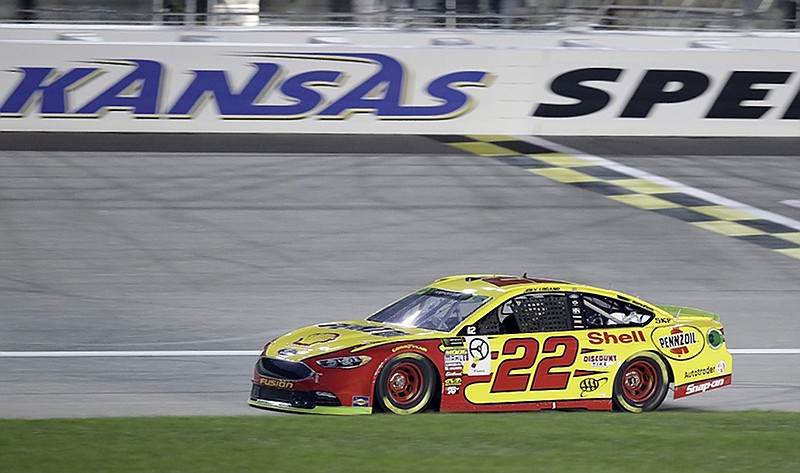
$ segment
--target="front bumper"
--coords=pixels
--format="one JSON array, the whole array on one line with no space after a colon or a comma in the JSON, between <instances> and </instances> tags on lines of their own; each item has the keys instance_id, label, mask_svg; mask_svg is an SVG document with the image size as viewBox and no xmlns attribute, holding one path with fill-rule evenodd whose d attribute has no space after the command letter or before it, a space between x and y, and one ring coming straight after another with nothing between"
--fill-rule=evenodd
<instances>
[{"instance_id":1,"label":"front bumper","mask_svg":"<svg viewBox=\"0 0 800 473\"><path fill-rule=\"evenodd\" d=\"M348 415L371 414L373 409L369 406L342 406L338 399L333 399L311 391L300 391L284 389L268 386L253 384L248 405L255 407L290 412L341 415Z\"/></svg>"}]
</instances>

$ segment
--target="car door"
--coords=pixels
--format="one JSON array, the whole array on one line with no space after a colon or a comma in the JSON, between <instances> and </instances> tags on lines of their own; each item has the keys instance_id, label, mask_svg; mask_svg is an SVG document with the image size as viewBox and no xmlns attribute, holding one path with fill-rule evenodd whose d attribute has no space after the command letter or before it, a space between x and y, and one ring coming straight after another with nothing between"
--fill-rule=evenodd
<instances>
[{"instance_id":1,"label":"car door","mask_svg":"<svg viewBox=\"0 0 800 473\"><path fill-rule=\"evenodd\" d=\"M581 319L581 310L577 310L568 294L559 292L543 293L532 292L513 297L504 302L472 326L467 327L467 334L475 334L465 337L467 356L462 386L464 399L473 405L500 410L504 407L520 408L543 408L538 403L579 398L581 393L574 378L574 366L579 357L581 344L572 332L576 321Z\"/></svg>"}]
</instances>

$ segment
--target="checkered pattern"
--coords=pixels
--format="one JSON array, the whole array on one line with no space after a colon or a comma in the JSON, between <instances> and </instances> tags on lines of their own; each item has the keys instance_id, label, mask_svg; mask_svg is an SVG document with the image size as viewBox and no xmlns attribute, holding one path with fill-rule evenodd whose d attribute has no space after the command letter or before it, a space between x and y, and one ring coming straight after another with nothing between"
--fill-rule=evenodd
<instances>
[{"instance_id":1,"label":"checkered pattern","mask_svg":"<svg viewBox=\"0 0 800 473\"><path fill-rule=\"evenodd\" d=\"M627 175L578 157L560 153L508 136L498 135L436 135L429 138L477 155L490 157L552 180L589 190L603 195L618 202L681 220L695 226L760 246L800 260L800 231L732 207L722 206L682 192L677 189Z\"/></svg>"}]
</instances>

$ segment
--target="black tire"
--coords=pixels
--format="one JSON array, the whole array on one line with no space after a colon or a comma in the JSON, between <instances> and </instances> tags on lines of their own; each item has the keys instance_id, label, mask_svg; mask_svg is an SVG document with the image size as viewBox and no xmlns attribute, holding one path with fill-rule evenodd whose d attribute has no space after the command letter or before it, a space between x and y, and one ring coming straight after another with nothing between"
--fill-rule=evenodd
<instances>
[{"instance_id":1,"label":"black tire","mask_svg":"<svg viewBox=\"0 0 800 473\"><path fill-rule=\"evenodd\" d=\"M618 371L614 381L613 394L613 402L615 409L635 413L655 410L659 407L665 398L668 390L669 374L666 364L660 356L651 352L642 352L624 362Z\"/></svg>"},{"instance_id":2,"label":"black tire","mask_svg":"<svg viewBox=\"0 0 800 473\"><path fill-rule=\"evenodd\" d=\"M433 399L437 382L436 370L431 362L426 358L416 353L402 353L389 360L382 369L376 381L376 393L377 401L383 410L402 415L407 415L422 411L428 407Z\"/></svg>"}]
</instances>

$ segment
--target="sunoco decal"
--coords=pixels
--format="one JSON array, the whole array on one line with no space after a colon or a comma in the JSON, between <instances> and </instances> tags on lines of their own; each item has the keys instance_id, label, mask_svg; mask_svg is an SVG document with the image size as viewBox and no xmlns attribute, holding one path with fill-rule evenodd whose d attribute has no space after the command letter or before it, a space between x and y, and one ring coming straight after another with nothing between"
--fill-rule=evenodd
<instances>
[{"instance_id":1,"label":"sunoco decal","mask_svg":"<svg viewBox=\"0 0 800 473\"><path fill-rule=\"evenodd\" d=\"M111 111L129 112L133 118L193 118L203 109L222 118L245 120L291 120L311 117L339 120L346 119L354 113L370 114L382 120L443 120L460 116L471 109L474 100L462 88L488 86L492 76L488 71L457 70L429 79L417 104L407 103L406 92L411 89L407 68L392 56L375 53L267 53L242 54L249 62L245 68L223 69L171 70L168 64L148 59L132 58L86 61L84 66L63 70L48 65L34 67L20 64L13 72L19 76L15 86L6 91L0 90L0 116L20 118L37 112L41 118L99 118ZM365 68L366 77L359 80L350 76L359 68ZM91 91L92 95L78 94L78 89ZM249 75L243 80L235 76L243 76L242 71ZM319 66L308 70L308 63Z\"/></svg>"},{"instance_id":2,"label":"sunoco decal","mask_svg":"<svg viewBox=\"0 0 800 473\"><path fill-rule=\"evenodd\" d=\"M691 326L674 326L672 327L658 327L653 331L651 336L654 343L659 351L670 358L677 360L687 360L693 358L701 352L705 344L705 339L703 333Z\"/></svg>"},{"instance_id":3,"label":"sunoco decal","mask_svg":"<svg viewBox=\"0 0 800 473\"><path fill-rule=\"evenodd\" d=\"M707 334L707 339L709 347L715 350L720 348L724 341L724 337L723 333L719 330L715 328L710 328Z\"/></svg>"}]
</instances>

